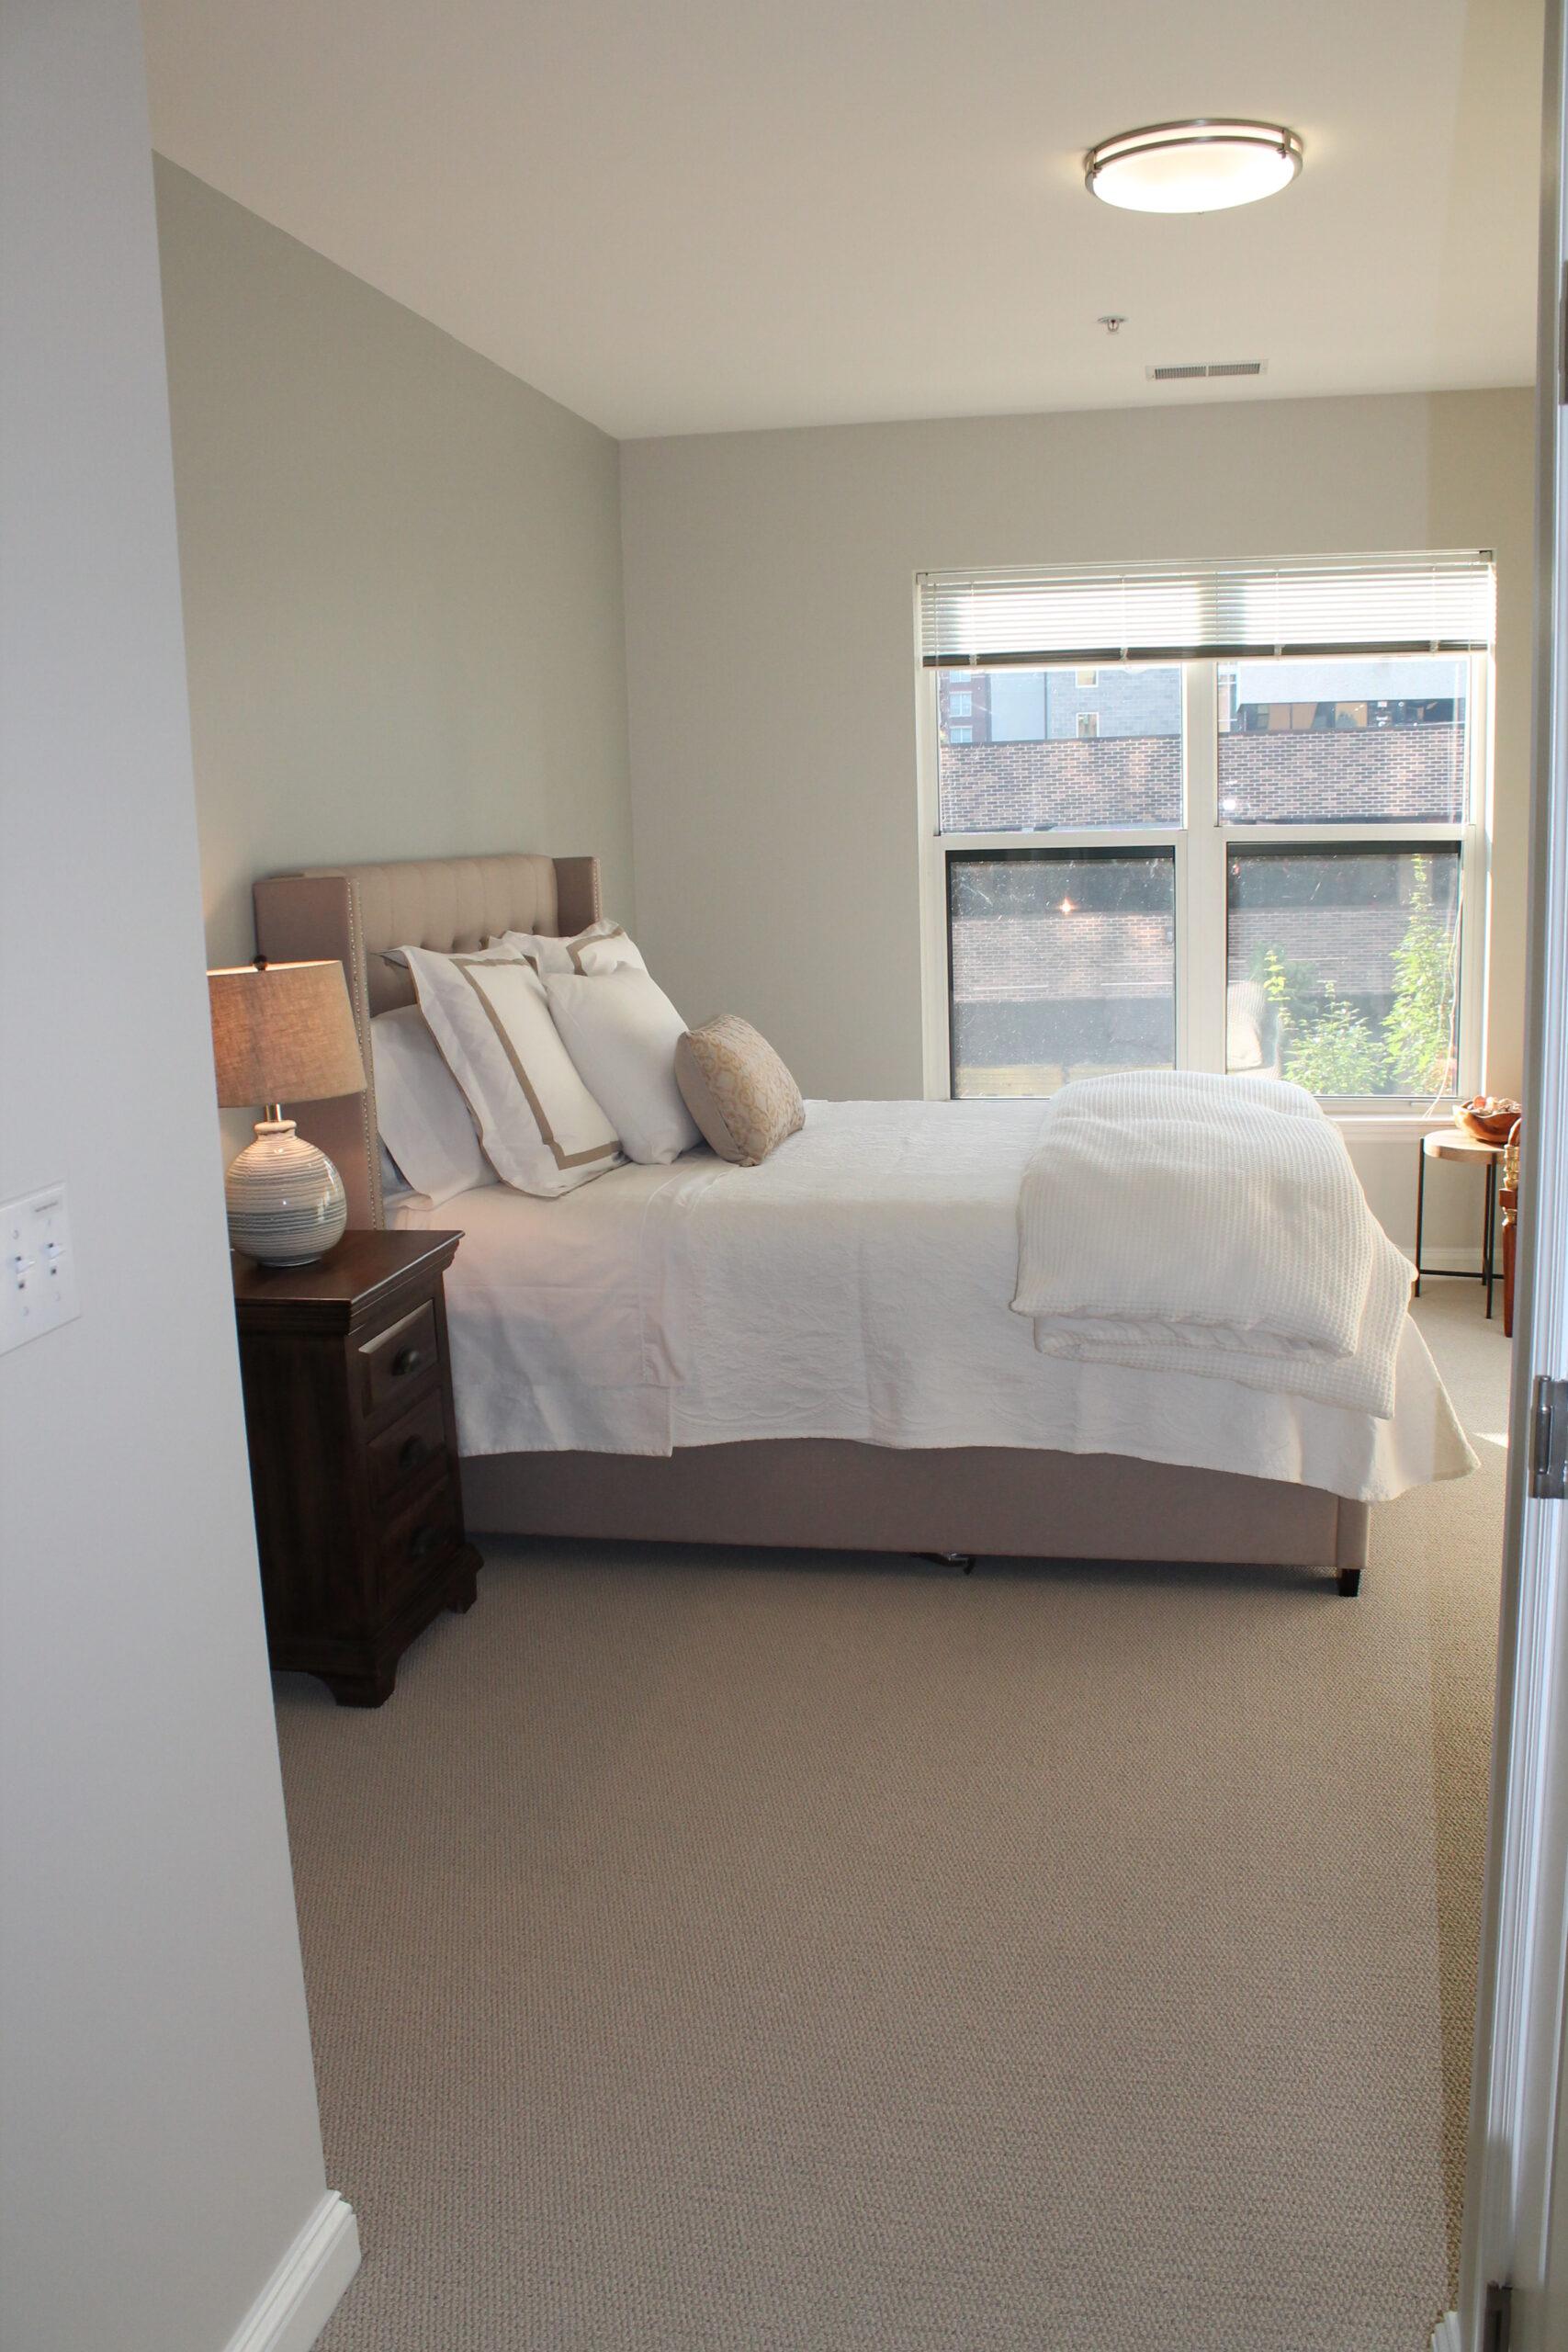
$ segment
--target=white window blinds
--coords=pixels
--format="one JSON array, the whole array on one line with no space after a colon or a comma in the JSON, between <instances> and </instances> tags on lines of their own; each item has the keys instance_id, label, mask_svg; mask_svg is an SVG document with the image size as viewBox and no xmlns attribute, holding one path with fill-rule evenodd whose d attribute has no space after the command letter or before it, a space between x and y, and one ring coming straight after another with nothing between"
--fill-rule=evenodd
<instances>
[{"instance_id":1,"label":"white window blinds","mask_svg":"<svg viewBox=\"0 0 1568 2352\"><path fill-rule=\"evenodd\" d=\"M919 577L921 658L924 665L974 667L1323 653L1461 651L1490 648L1495 633L1495 572L1490 552L1472 550L1112 568L1077 567L929 573Z\"/></svg>"}]
</instances>

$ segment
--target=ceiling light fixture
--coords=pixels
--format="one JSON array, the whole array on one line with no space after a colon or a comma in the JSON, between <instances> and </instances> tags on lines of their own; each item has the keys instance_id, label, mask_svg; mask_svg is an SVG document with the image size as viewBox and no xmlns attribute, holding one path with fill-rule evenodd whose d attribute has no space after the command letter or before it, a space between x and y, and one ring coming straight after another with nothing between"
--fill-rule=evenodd
<instances>
[{"instance_id":1,"label":"ceiling light fixture","mask_svg":"<svg viewBox=\"0 0 1568 2352\"><path fill-rule=\"evenodd\" d=\"M1240 206L1280 192L1301 173L1303 158L1301 138L1288 128L1249 121L1202 119L1145 127L1100 142L1085 156L1086 184L1090 192L1118 208L1161 213L1201 212Z\"/></svg>"}]
</instances>

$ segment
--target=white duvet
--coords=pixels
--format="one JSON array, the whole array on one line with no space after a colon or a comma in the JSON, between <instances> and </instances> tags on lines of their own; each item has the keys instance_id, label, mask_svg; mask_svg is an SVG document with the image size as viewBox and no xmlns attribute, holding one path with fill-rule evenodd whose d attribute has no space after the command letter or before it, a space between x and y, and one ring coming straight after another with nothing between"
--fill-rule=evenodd
<instances>
[{"instance_id":1,"label":"white duvet","mask_svg":"<svg viewBox=\"0 0 1568 2352\"><path fill-rule=\"evenodd\" d=\"M1019 1193L1020 1265L1014 1311L1032 1317L1040 1351L1146 1371L1185 1371L1389 1417L1394 1407L1398 1353L1415 1271L1373 1217L1338 1130L1303 1087L1266 1078L1145 1070L1069 1083L1054 1097Z\"/></svg>"},{"instance_id":2,"label":"white duvet","mask_svg":"<svg viewBox=\"0 0 1568 2352\"><path fill-rule=\"evenodd\" d=\"M994 1444L1128 1455L1305 1483L1371 1502L1472 1468L1474 1461L1417 1329L1407 1320L1399 1351L1394 1413L1389 1419L1190 1374L1066 1361L1036 1352L1029 1322L1009 1310L1017 1281L1019 1188L1046 1114L1040 1102L808 1103L806 1125L757 1169L733 1169L702 1150L666 1167L622 1166L563 1199L536 1200L497 1184L428 1209L405 1205L396 1219L465 1231L446 1283L460 1446L465 1453L578 1449L660 1455L681 1446L772 1437L842 1437L897 1447Z\"/></svg>"}]
</instances>

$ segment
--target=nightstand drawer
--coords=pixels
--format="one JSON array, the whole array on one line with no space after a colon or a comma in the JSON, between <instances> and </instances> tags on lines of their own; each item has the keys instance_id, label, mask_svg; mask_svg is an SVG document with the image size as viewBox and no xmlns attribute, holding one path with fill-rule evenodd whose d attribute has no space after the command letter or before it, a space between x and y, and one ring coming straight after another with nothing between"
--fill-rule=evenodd
<instances>
[{"instance_id":1,"label":"nightstand drawer","mask_svg":"<svg viewBox=\"0 0 1568 2352\"><path fill-rule=\"evenodd\" d=\"M380 1542L382 1572L389 1594L394 1597L420 1579L463 1543L461 1505L457 1488L449 1475L421 1489L389 1521Z\"/></svg>"},{"instance_id":2,"label":"nightstand drawer","mask_svg":"<svg viewBox=\"0 0 1568 2352\"><path fill-rule=\"evenodd\" d=\"M446 1443L444 1397L440 1386L434 1386L405 1414L367 1442L367 1452L371 1494L378 1511L405 1489L410 1482L445 1454Z\"/></svg>"},{"instance_id":3,"label":"nightstand drawer","mask_svg":"<svg viewBox=\"0 0 1568 2352\"><path fill-rule=\"evenodd\" d=\"M363 1344L358 1351L362 1379L361 1391L363 1410L368 1417L395 1397L412 1393L435 1373L438 1363L435 1315L429 1300Z\"/></svg>"}]
</instances>

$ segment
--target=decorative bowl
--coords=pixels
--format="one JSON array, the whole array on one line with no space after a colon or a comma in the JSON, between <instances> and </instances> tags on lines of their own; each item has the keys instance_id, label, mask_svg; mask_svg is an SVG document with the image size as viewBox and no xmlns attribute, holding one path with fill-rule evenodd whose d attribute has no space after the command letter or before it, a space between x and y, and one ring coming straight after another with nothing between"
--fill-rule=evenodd
<instances>
[{"instance_id":1,"label":"decorative bowl","mask_svg":"<svg viewBox=\"0 0 1568 2352\"><path fill-rule=\"evenodd\" d=\"M1506 1098L1483 1097L1455 1105L1454 1122L1467 1133L1490 1145L1500 1146L1506 1142L1509 1133L1521 1114L1520 1104Z\"/></svg>"}]
</instances>

